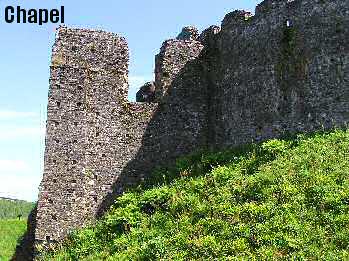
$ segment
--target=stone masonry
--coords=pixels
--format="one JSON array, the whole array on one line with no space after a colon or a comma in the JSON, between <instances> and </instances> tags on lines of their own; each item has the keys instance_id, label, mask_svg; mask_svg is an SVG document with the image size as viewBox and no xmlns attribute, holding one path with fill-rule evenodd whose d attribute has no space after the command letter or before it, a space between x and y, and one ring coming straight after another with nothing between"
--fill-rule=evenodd
<instances>
[{"instance_id":1,"label":"stone masonry","mask_svg":"<svg viewBox=\"0 0 349 261\"><path fill-rule=\"evenodd\" d=\"M235 11L224 18L216 47L217 70L214 84L217 91L216 96L215 111L219 112L214 125L218 127L215 132L215 145L232 146L253 141L258 141L282 135L286 132L291 133L327 129L335 125L341 126L347 123L349 119L349 67L349 0L313 0L277 1L267 0L257 6L255 15L249 18L244 11Z\"/></svg>"},{"instance_id":2,"label":"stone masonry","mask_svg":"<svg viewBox=\"0 0 349 261\"><path fill-rule=\"evenodd\" d=\"M125 39L112 34L99 31L69 29L62 27L57 34L57 40L53 49L49 97L44 176L41 185L41 190L38 202L36 240L54 242L63 239L72 228L83 225L95 215L106 196L110 193L121 172L140 148L144 130L149 123L155 110L155 104L132 104L127 102L128 80L128 49ZM131 170L127 182L133 183Z\"/></svg>"},{"instance_id":3,"label":"stone masonry","mask_svg":"<svg viewBox=\"0 0 349 261\"><path fill-rule=\"evenodd\" d=\"M74 229L87 224L104 211L125 188L142 180L157 166L172 164L177 157L204 148L224 148L281 136L287 133L306 132L347 125L349 118L349 0L266 0L257 6L255 15L242 11L234 11L224 18L221 28L212 26L199 35L194 27L186 27L176 39L165 41L156 57L155 82L151 84L151 100L133 103L127 101L128 83L128 48L125 39L115 34L92 30L60 28L53 49L49 96L44 175L41 183L34 232L36 246L48 246L63 239Z\"/></svg>"}]
</instances>

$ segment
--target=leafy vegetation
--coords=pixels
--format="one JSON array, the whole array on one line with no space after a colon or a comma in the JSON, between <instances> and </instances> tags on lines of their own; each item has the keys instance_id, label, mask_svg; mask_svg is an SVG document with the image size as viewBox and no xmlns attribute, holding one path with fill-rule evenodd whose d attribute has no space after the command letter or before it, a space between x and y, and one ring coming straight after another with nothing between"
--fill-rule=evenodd
<instances>
[{"instance_id":1,"label":"leafy vegetation","mask_svg":"<svg viewBox=\"0 0 349 261\"><path fill-rule=\"evenodd\" d=\"M155 172L154 186L136 190L120 196L107 215L94 225L72 233L67 241L54 252L43 257L44 260L232 260L240 259L249 260L291 259L300 260L340 260L349 259L349 132L337 130L326 134L316 134L307 137L303 135L291 140L271 140L258 145L252 145L237 149L214 153L201 153L179 160L176 168Z\"/></svg>"},{"instance_id":2,"label":"leafy vegetation","mask_svg":"<svg viewBox=\"0 0 349 261\"><path fill-rule=\"evenodd\" d=\"M1 199L0 197L0 219L11 219L19 217L17 216L21 214L23 218L27 218L30 212L33 208L34 207L34 203L18 200L13 200Z\"/></svg>"},{"instance_id":3,"label":"leafy vegetation","mask_svg":"<svg viewBox=\"0 0 349 261\"><path fill-rule=\"evenodd\" d=\"M25 219L19 220L14 219L12 220L0 220L0 259L1 261L5 261L10 260L13 255L14 254L18 239L25 233L26 229L26 221Z\"/></svg>"}]
</instances>

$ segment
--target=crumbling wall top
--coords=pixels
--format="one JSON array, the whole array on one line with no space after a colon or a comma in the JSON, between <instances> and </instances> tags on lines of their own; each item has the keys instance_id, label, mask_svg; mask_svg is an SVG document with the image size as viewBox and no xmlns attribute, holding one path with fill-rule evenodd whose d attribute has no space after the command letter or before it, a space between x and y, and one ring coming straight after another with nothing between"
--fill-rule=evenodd
<instances>
[{"instance_id":1,"label":"crumbling wall top","mask_svg":"<svg viewBox=\"0 0 349 261\"><path fill-rule=\"evenodd\" d=\"M264 0L264 1L257 5L255 10L255 14L258 16L259 15L267 14L271 12L272 10L285 8L285 7L294 2L298 2L301 0Z\"/></svg>"},{"instance_id":2,"label":"crumbling wall top","mask_svg":"<svg viewBox=\"0 0 349 261\"><path fill-rule=\"evenodd\" d=\"M187 41L197 40L199 36L199 32L197 28L193 26L186 26L188 27L184 27L181 32L177 37L176 39L179 40L189 40Z\"/></svg>"},{"instance_id":3,"label":"crumbling wall top","mask_svg":"<svg viewBox=\"0 0 349 261\"><path fill-rule=\"evenodd\" d=\"M214 46L216 41L216 36L221 30L221 28L219 26L213 25L203 31L200 35L199 38L200 42L204 45L210 47L210 46Z\"/></svg>"},{"instance_id":4,"label":"crumbling wall top","mask_svg":"<svg viewBox=\"0 0 349 261\"><path fill-rule=\"evenodd\" d=\"M250 12L243 10L236 10L232 12L227 14L224 18L222 22L222 28L227 26L228 25L245 23L244 22L249 19L252 15Z\"/></svg>"},{"instance_id":5,"label":"crumbling wall top","mask_svg":"<svg viewBox=\"0 0 349 261\"><path fill-rule=\"evenodd\" d=\"M155 88L156 90L155 82L153 81L149 82L148 82L143 85L136 94L136 102L154 102L155 98Z\"/></svg>"},{"instance_id":6,"label":"crumbling wall top","mask_svg":"<svg viewBox=\"0 0 349 261\"><path fill-rule=\"evenodd\" d=\"M64 27L60 27L57 33L56 42L53 48L53 57L51 66L56 67L68 66L77 68L84 68L88 67L91 70L97 71L99 70L110 71L117 70L118 74L128 74L129 52L127 42L124 38L112 33L105 32L100 30L80 29L75 29Z\"/></svg>"},{"instance_id":7,"label":"crumbling wall top","mask_svg":"<svg viewBox=\"0 0 349 261\"><path fill-rule=\"evenodd\" d=\"M198 40L180 40L174 39L165 41L160 49L160 53L156 56L155 61L155 86L156 84L155 99L160 102L165 95L173 80L175 79L186 64L192 60L196 59L199 55L204 47L202 43L196 38Z\"/></svg>"}]
</instances>

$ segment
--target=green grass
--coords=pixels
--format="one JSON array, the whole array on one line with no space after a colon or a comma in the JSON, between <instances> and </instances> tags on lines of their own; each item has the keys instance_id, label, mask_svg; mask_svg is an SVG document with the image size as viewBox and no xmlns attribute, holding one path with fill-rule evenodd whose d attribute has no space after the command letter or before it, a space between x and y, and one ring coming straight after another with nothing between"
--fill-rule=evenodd
<instances>
[{"instance_id":1,"label":"green grass","mask_svg":"<svg viewBox=\"0 0 349 261\"><path fill-rule=\"evenodd\" d=\"M94 225L72 233L66 242L53 254L44 256L44 260L272 260L349 260L349 131L336 130L330 133L301 136L288 140L271 140L262 144L214 153L200 153L179 160L176 168L154 172L153 187L144 187L119 197L107 215Z\"/></svg>"},{"instance_id":2,"label":"green grass","mask_svg":"<svg viewBox=\"0 0 349 261\"><path fill-rule=\"evenodd\" d=\"M20 200L10 200L0 199L0 261L9 260L14 254L17 242L26 231L27 222L27 218L30 212L34 208L34 203L24 201ZM22 215L22 219L20 220L17 219L18 215Z\"/></svg>"},{"instance_id":3,"label":"green grass","mask_svg":"<svg viewBox=\"0 0 349 261\"><path fill-rule=\"evenodd\" d=\"M26 221L25 219L19 220L14 219L10 220L0 220L0 259L1 261L5 261L10 260L14 253L16 248L17 240L25 233L26 229Z\"/></svg>"}]
</instances>

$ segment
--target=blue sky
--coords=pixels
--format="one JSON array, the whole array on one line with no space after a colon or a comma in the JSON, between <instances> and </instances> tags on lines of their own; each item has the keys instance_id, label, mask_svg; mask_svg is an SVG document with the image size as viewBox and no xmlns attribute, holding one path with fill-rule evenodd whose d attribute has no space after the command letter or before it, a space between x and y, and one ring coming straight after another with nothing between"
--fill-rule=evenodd
<instances>
[{"instance_id":1,"label":"blue sky","mask_svg":"<svg viewBox=\"0 0 349 261\"><path fill-rule=\"evenodd\" d=\"M137 89L145 82L153 78L154 62L154 56L158 53L163 41L176 37L184 26L193 25L202 30L212 25L220 25L225 15L236 9L245 9L253 12L256 5L261 0L237 0L233 1L221 0L210 1L190 0L162 1L158 0L129 0L125 1L111 0L92 1L88 0L45 0L32 0L20 1L0 0L0 196L7 196L34 201L37 197L39 184L42 176L47 98L51 49L58 24L50 24L42 26L31 24L5 24L4 12L5 6L21 6L28 9L33 8L57 8L65 5L65 25L82 28L96 28L117 33L127 38L130 50L130 88L129 97L133 101Z\"/></svg>"}]
</instances>

